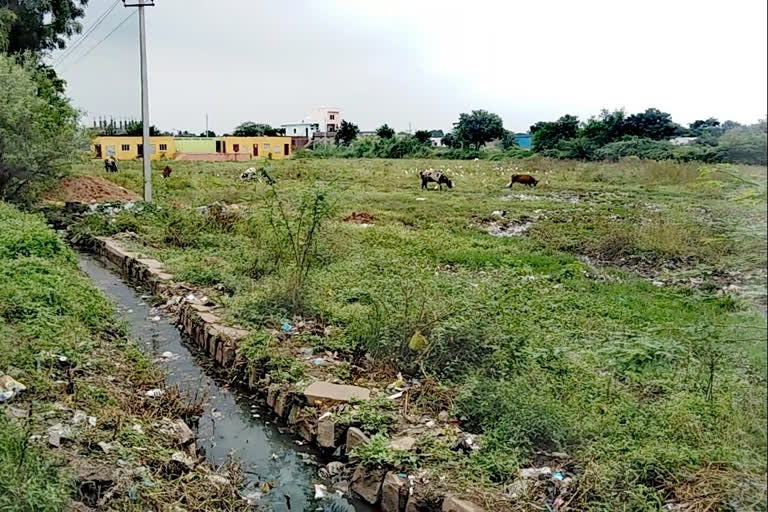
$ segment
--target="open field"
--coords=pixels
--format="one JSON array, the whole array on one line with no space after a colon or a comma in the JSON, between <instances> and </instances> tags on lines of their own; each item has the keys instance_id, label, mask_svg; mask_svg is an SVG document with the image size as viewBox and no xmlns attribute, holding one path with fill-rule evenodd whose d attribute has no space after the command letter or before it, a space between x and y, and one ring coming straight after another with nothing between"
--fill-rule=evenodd
<instances>
[{"instance_id":1,"label":"open field","mask_svg":"<svg viewBox=\"0 0 768 512\"><path fill-rule=\"evenodd\" d=\"M179 279L208 287L236 323L264 333L249 340L244 352L268 364L281 379L301 380L303 369L286 356L271 328L302 319L317 322L325 332L294 336L290 342L339 351L350 361L342 380L379 378L389 383L399 371L434 385L417 406L434 414L444 409L460 418L465 429L482 433L482 448L467 458L436 448L418 464L449 474L463 485L501 493L520 467L531 464L537 451L566 451L578 469L578 490L568 505L577 510L659 510L664 503L688 503L690 509L765 510L766 402L765 274L766 270L766 172L764 168L626 161L609 165L542 160L502 162L328 159L275 162L262 179L245 182L238 179L244 163L170 162L174 173L167 179L154 175L156 205L88 217L70 231L76 237L132 231L124 240L166 264ZM100 161L80 167L78 173L102 176L138 193L141 189L140 163L122 163L119 174L105 175ZM455 180L452 190L419 190L418 169L441 168ZM537 189L504 189L512 172L529 172L541 180ZM376 360L376 372L361 376L354 367L368 353ZM387 421L371 421L379 430L386 431ZM217 202L239 208L209 206Z\"/></svg>"}]
</instances>

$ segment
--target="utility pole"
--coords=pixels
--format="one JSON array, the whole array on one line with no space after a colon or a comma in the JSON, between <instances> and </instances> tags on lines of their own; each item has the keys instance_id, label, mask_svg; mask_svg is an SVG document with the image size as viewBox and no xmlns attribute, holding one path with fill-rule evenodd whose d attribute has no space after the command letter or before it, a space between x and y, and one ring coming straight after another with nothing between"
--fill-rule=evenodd
<instances>
[{"instance_id":1,"label":"utility pole","mask_svg":"<svg viewBox=\"0 0 768 512\"><path fill-rule=\"evenodd\" d=\"M150 126L148 100L148 85L147 72L145 16L144 7L149 6L154 6L154 0L132 0L136 3L128 3L124 0L123 1L125 7L138 7L139 23L141 86L142 118L143 132L142 136L143 152L142 156L143 164L144 188L144 199L147 203L152 201L151 173L151 159Z\"/></svg>"},{"instance_id":2,"label":"utility pole","mask_svg":"<svg viewBox=\"0 0 768 512\"><path fill-rule=\"evenodd\" d=\"M208 130L209 132L208 125L208 114L206 111L205 118L205 137L208 137Z\"/></svg>"}]
</instances>

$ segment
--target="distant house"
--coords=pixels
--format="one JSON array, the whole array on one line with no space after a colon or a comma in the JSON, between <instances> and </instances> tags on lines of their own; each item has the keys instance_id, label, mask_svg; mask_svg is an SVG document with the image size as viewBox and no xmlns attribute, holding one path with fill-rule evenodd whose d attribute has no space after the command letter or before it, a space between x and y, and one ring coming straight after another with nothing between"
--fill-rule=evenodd
<instances>
[{"instance_id":1,"label":"distant house","mask_svg":"<svg viewBox=\"0 0 768 512\"><path fill-rule=\"evenodd\" d=\"M444 146L443 142L441 137L430 137L430 143L432 147L440 147Z\"/></svg>"},{"instance_id":2,"label":"distant house","mask_svg":"<svg viewBox=\"0 0 768 512\"><path fill-rule=\"evenodd\" d=\"M376 136L378 132L374 131L366 130L368 131L359 131L358 133L358 137L367 137Z\"/></svg>"},{"instance_id":3,"label":"distant house","mask_svg":"<svg viewBox=\"0 0 768 512\"><path fill-rule=\"evenodd\" d=\"M334 134L339 130L342 118L340 109L333 107L327 107L326 106L315 108L309 116L309 122L319 124L319 132L324 132L330 134Z\"/></svg>"},{"instance_id":4,"label":"distant house","mask_svg":"<svg viewBox=\"0 0 768 512\"><path fill-rule=\"evenodd\" d=\"M118 160L131 160L142 158L144 154L143 139L139 136L97 136L92 140L90 148L93 156L98 159L105 158L111 156ZM174 137L168 136L154 136L150 138L150 145L149 152L151 160L166 159L173 159L177 153Z\"/></svg>"},{"instance_id":5,"label":"distant house","mask_svg":"<svg viewBox=\"0 0 768 512\"><path fill-rule=\"evenodd\" d=\"M690 144L696 141L698 137L676 137L669 140L670 143L677 146L686 145Z\"/></svg>"},{"instance_id":6,"label":"distant house","mask_svg":"<svg viewBox=\"0 0 768 512\"><path fill-rule=\"evenodd\" d=\"M532 135L529 133L515 133L514 138L520 148L527 149L531 149L532 139Z\"/></svg>"},{"instance_id":7,"label":"distant house","mask_svg":"<svg viewBox=\"0 0 768 512\"><path fill-rule=\"evenodd\" d=\"M285 135L293 137L306 137L310 139L313 138L316 132L321 131L319 123L306 120L300 121L302 122L281 124L281 128L285 129Z\"/></svg>"}]
</instances>

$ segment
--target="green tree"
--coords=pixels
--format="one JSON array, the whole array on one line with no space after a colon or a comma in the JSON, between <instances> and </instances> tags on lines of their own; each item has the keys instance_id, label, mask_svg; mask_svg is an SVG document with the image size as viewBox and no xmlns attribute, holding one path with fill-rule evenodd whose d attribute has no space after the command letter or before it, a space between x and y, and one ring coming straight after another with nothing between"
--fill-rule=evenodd
<instances>
[{"instance_id":1,"label":"green tree","mask_svg":"<svg viewBox=\"0 0 768 512\"><path fill-rule=\"evenodd\" d=\"M430 143L430 132L426 130L418 130L414 133L414 137L420 144L425 145Z\"/></svg>"},{"instance_id":2,"label":"green tree","mask_svg":"<svg viewBox=\"0 0 768 512\"><path fill-rule=\"evenodd\" d=\"M449 132L449 133L445 134L441 139L441 143L446 147L455 148L460 146L460 142L457 141L453 134Z\"/></svg>"},{"instance_id":3,"label":"green tree","mask_svg":"<svg viewBox=\"0 0 768 512\"><path fill-rule=\"evenodd\" d=\"M0 118L0 199L23 202L31 198L44 187L53 183L69 171L71 163L86 140L84 134L78 127L78 114L67 99L59 93L47 74L41 72L34 59L27 57L20 60L0 54Z\"/></svg>"},{"instance_id":4,"label":"green tree","mask_svg":"<svg viewBox=\"0 0 768 512\"><path fill-rule=\"evenodd\" d=\"M206 131L205 131L200 134L200 137L216 137L216 135L214 131L210 130Z\"/></svg>"},{"instance_id":5,"label":"green tree","mask_svg":"<svg viewBox=\"0 0 768 512\"><path fill-rule=\"evenodd\" d=\"M649 108L644 112L631 115L625 121L625 134L645 138L649 138L655 140L668 139L683 133L682 127L672 121L670 114L654 108Z\"/></svg>"},{"instance_id":6,"label":"green tree","mask_svg":"<svg viewBox=\"0 0 768 512\"><path fill-rule=\"evenodd\" d=\"M126 135L135 136L143 136L143 122L139 121L130 121L125 124L124 130ZM151 136L159 136L165 134L155 126L151 124L149 131Z\"/></svg>"},{"instance_id":7,"label":"green tree","mask_svg":"<svg viewBox=\"0 0 768 512\"><path fill-rule=\"evenodd\" d=\"M579 136L585 138L591 145L600 146L619 140L625 135L625 112L621 110L610 111L603 109L598 117L592 117L581 127Z\"/></svg>"},{"instance_id":8,"label":"green tree","mask_svg":"<svg viewBox=\"0 0 768 512\"><path fill-rule=\"evenodd\" d=\"M376 134L383 139L389 139L393 138L395 134L395 130L389 126L385 123L376 130Z\"/></svg>"},{"instance_id":9,"label":"green tree","mask_svg":"<svg viewBox=\"0 0 768 512\"><path fill-rule=\"evenodd\" d=\"M263 123L257 123L249 121L240 124L234 129L233 134L235 136L272 136L283 135L286 130L274 128L271 125Z\"/></svg>"},{"instance_id":10,"label":"green tree","mask_svg":"<svg viewBox=\"0 0 768 512\"><path fill-rule=\"evenodd\" d=\"M532 147L534 151L539 152L556 149L559 143L566 140L574 138L578 135L579 122L578 117L570 115L565 115L553 122L539 122L529 128L532 135Z\"/></svg>"},{"instance_id":11,"label":"green tree","mask_svg":"<svg viewBox=\"0 0 768 512\"><path fill-rule=\"evenodd\" d=\"M482 110L475 110L468 114L464 113L460 114L458 122L454 124L454 129L453 133L456 140L463 144L467 144L478 148L493 140L501 137L504 129L502 120L498 115Z\"/></svg>"},{"instance_id":12,"label":"green tree","mask_svg":"<svg viewBox=\"0 0 768 512\"><path fill-rule=\"evenodd\" d=\"M508 130L504 130L501 139L501 144L504 149L510 149L519 146L514 133Z\"/></svg>"},{"instance_id":13,"label":"green tree","mask_svg":"<svg viewBox=\"0 0 768 512\"><path fill-rule=\"evenodd\" d=\"M336 133L335 138L335 143L338 145L347 145L355 140L359 132L359 128L356 124L349 122L345 120L342 120L339 129Z\"/></svg>"},{"instance_id":14,"label":"green tree","mask_svg":"<svg viewBox=\"0 0 768 512\"><path fill-rule=\"evenodd\" d=\"M79 21L84 15L87 0L3 0L0 9L0 27L4 24L10 28L7 32L6 49L9 53L16 54L26 51L38 52L64 48L67 39L81 32L82 27ZM9 16L9 11L13 16Z\"/></svg>"}]
</instances>

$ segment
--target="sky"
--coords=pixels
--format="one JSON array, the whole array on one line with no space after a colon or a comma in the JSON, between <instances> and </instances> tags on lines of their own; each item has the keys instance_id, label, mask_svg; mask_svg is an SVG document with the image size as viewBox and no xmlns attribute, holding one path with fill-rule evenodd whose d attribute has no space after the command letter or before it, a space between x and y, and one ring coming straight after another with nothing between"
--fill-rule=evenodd
<instances>
[{"instance_id":1,"label":"sky","mask_svg":"<svg viewBox=\"0 0 768 512\"><path fill-rule=\"evenodd\" d=\"M641 2L590 0L514 1L378 0L155 0L155 6L146 8L150 115L151 123L164 130L203 132L207 112L210 130L225 133L247 120L275 125L302 120L315 106L333 106L342 109L342 117L369 131L386 122L397 130L450 129L461 112L484 108L501 116L507 129L526 132L531 124L570 113L586 119L604 109L624 108L629 114L654 107L670 113L681 124L708 117L751 123L766 117L768 89L767 4L766 0L645 0ZM96 29L76 47L50 55L56 71L68 82L68 91L89 125L94 117L140 118L138 16L120 2ZM115 0L90 0L83 26L87 31Z\"/></svg>"}]
</instances>

